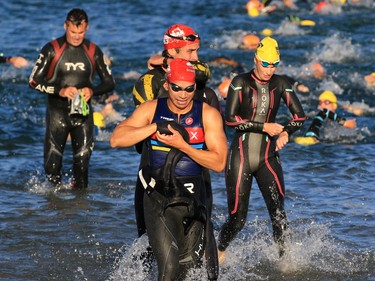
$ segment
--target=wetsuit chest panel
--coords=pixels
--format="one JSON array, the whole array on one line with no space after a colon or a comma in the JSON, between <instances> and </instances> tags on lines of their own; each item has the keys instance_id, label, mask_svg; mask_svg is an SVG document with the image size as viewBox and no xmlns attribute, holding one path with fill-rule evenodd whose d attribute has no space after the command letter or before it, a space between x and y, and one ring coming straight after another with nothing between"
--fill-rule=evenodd
<instances>
[{"instance_id":1,"label":"wetsuit chest panel","mask_svg":"<svg viewBox=\"0 0 375 281\"><path fill-rule=\"evenodd\" d=\"M257 89L256 96L252 98L254 99L254 103L256 103L256 109L255 114L253 114L252 122L253 121L264 123L268 121L269 112L270 106L270 95L268 85L260 84L261 83L256 83Z\"/></svg>"},{"instance_id":2,"label":"wetsuit chest panel","mask_svg":"<svg viewBox=\"0 0 375 281\"><path fill-rule=\"evenodd\" d=\"M190 139L189 142L192 146L198 149L204 149L205 145L204 140L204 136L202 116L202 101L194 101L192 109L187 113L180 116L180 120L178 120L178 115L172 112L167 105L167 98L160 98L154 115L153 122L164 121L174 121L180 124L188 131ZM171 148L161 142L157 141L155 134L150 137L150 164L152 168L158 168L164 165L167 155ZM183 156L176 166L176 175L199 175L201 172L201 166L196 163L188 157Z\"/></svg>"},{"instance_id":3,"label":"wetsuit chest panel","mask_svg":"<svg viewBox=\"0 0 375 281\"><path fill-rule=\"evenodd\" d=\"M74 86L80 88L91 86L92 82L92 78L94 70L92 63L88 55L83 46L83 44L77 47L72 46L67 44L53 72L53 76L51 78L48 82L53 83L57 83L62 88L68 86Z\"/></svg>"}]
</instances>

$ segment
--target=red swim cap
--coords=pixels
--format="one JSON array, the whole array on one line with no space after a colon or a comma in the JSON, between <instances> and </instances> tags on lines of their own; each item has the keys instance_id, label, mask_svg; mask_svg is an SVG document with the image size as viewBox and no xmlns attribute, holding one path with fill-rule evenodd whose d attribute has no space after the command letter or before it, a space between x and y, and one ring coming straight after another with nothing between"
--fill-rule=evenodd
<instances>
[{"instance_id":1,"label":"red swim cap","mask_svg":"<svg viewBox=\"0 0 375 281\"><path fill-rule=\"evenodd\" d=\"M168 28L168 29L164 35L164 47L166 50L170 49L179 48L195 43L199 43L199 35L190 27L186 25L182 24L176 24Z\"/></svg>"},{"instance_id":2,"label":"red swim cap","mask_svg":"<svg viewBox=\"0 0 375 281\"><path fill-rule=\"evenodd\" d=\"M171 61L167 70L167 78L168 82L172 82L184 81L188 82L195 83L195 70L191 63L189 61L182 59L175 59Z\"/></svg>"}]
</instances>

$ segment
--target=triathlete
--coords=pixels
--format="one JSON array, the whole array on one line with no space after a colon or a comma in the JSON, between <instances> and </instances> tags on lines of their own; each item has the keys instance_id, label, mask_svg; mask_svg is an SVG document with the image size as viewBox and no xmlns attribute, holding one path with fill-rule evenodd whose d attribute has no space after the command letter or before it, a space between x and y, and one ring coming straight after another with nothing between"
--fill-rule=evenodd
<instances>
[{"instance_id":1,"label":"triathlete","mask_svg":"<svg viewBox=\"0 0 375 281\"><path fill-rule=\"evenodd\" d=\"M73 152L73 188L86 188L88 184L88 171L90 157L94 147L93 130L93 113L90 102L91 96L107 93L114 89L115 83L108 65L104 61L104 57L100 48L85 38L88 27L88 18L86 12L80 9L73 9L67 15L64 25L66 31L65 35L46 44L43 48L32 71L29 81L29 86L40 92L48 95L48 105L46 115L46 131L44 147L44 167L49 181L55 185L61 184L62 162L65 145L69 134L71 136ZM102 83L94 86L93 82L97 72Z\"/></svg>"},{"instance_id":2,"label":"triathlete","mask_svg":"<svg viewBox=\"0 0 375 281\"><path fill-rule=\"evenodd\" d=\"M278 152L287 144L290 135L301 127L305 120L305 114L297 97L287 79L274 74L280 61L279 50L277 41L267 36L260 43L256 51L254 59L255 68L249 72L240 74L233 79L230 86L226 103L225 116L226 125L235 129L235 134L231 144L227 160L226 173L226 183L229 217L221 228L218 241L219 263L224 262L225 252L229 244L243 227L246 220L253 178L255 177L268 209L272 223L274 240L279 244L279 254L283 255L287 226L287 220L284 208L284 200L285 192L283 174ZM292 113L292 118L286 126L276 123L276 117L282 99Z\"/></svg>"},{"instance_id":3,"label":"triathlete","mask_svg":"<svg viewBox=\"0 0 375 281\"><path fill-rule=\"evenodd\" d=\"M310 126L307 130L305 134L304 142L311 144L318 143L320 140L320 132L322 128L324 123L328 120L336 122L340 125L346 128L350 128L352 129L356 127L356 120L354 119L347 120L343 117L338 115L336 111L338 105L337 102L337 98L335 94L331 91L323 91L319 97L318 106L319 111L314 118Z\"/></svg>"},{"instance_id":4,"label":"triathlete","mask_svg":"<svg viewBox=\"0 0 375 281\"><path fill-rule=\"evenodd\" d=\"M161 97L168 97L168 92L163 86L166 81L166 72L168 68L168 63L174 58L180 58L188 60L193 64L196 74L196 89L194 99L203 101L214 107L220 112L222 112L220 103L213 89L205 86L210 76L210 71L207 63L199 61L198 52L200 45L200 38L197 32L189 26L182 24L174 24L167 29L164 35L163 41L164 47L163 56L155 55L150 58L148 62L150 70L141 76L135 84L133 91L133 99L136 107L146 101ZM135 196L135 207L138 235L141 236L145 233L145 229L142 200L144 191L138 177L137 182ZM213 235L208 241L207 254L216 265L212 264L213 272L218 272L216 246L216 241ZM209 217L211 217L212 201L212 190L209 170L202 168L205 179L208 203ZM135 145L139 153L142 149L142 143ZM146 157L142 157L141 166L143 161L146 161ZM213 228L209 219L210 224L209 228Z\"/></svg>"},{"instance_id":5,"label":"triathlete","mask_svg":"<svg viewBox=\"0 0 375 281\"><path fill-rule=\"evenodd\" d=\"M181 59L170 60L167 75L167 80L164 86L169 93L167 98L159 98L142 104L134 111L132 115L120 123L114 131L110 141L111 147L128 147L144 140L143 153L148 163L142 163L139 172L142 187L145 191L143 196L145 223L151 247L158 265L158 280L180 280L190 268L201 265L203 256L205 252L205 230L208 218L206 189L202 172L203 167L219 172L224 169L227 150L227 144L220 113L215 109L203 102L193 99L195 90L195 70L189 61ZM209 280L216 280L217 276L209 276Z\"/></svg>"}]
</instances>

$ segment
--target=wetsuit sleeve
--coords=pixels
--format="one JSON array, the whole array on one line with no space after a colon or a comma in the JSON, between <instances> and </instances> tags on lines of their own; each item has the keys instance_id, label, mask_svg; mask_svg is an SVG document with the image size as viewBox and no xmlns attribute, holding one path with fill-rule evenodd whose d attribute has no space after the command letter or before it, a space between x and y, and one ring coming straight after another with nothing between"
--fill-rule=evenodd
<instances>
[{"instance_id":1,"label":"wetsuit sleeve","mask_svg":"<svg viewBox=\"0 0 375 281\"><path fill-rule=\"evenodd\" d=\"M55 52L53 47L50 42L43 47L35 64L31 74L29 78L29 86L34 89L42 93L55 95L59 95L60 87L56 87L56 83L49 83L45 80L51 63L54 56L55 56Z\"/></svg>"},{"instance_id":2,"label":"wetsuit sleeve","mask_svg":"<svg viewBox=\"0 0 375 281\"><path fill-rule=\"evenodd\" d=\"M0 58L0 63L6 63L9 58L10 60L10 57L5 57L1 55Z\"/></svg>"},{"instance_id":3,"label":"wetsuit sleeve","mask_svg":"<svg viewBox=\"0 0 375 281\"><path fill-rule=\"evenodd\" d=\"M94 96L95 96L107 93L113 91L115 87L115 82L110 69L109 65L106 64L104 60L104 55L102 51L97 46L95 53L95 63L96 71L98 74L100 78L101 82L100 84L93 87L93 92Z\"/></svg>"},{"instance_id":4,"label":"wetsuit sleeve","mask_svg":"<svg viewBox=\"0 0 375 281\"><path fill-rule=\"evenodd\" d=\"M283 99L292 115L292 118L284 129L288 134L289 136L301 128L306 119L306 116L303 109L301 104L296 94L292 89L292 88L288 82L289 86L285 87L283 93Z\"/></svg>"},{"instance_id":5,"label":"wetsuit sleeve","mask_svg":"<svg viewBox=\"0 0 375 281\"><path fill-rule=\"evenodd\" d=\"M226 104L225 111L225 124L230 127L234 128L239 131L262 133L264 124L259 122L249 121L249 119L245 119L241 117L241 104L243 100L244 93L244 89L245 89L243 80L240 76L236 76L232 81L229 87Z\"/></svg>"},{"instance_id":6,"label":"wetsuit sleeve","mask_svg":"<svg viewBox=\"0 0 375 281\"><path fill-rule=\"evenodd\" d=\"M346 119L338 116L337 114L329 110L326 109L322 109L324 110L319 111L317 115L314 118L312 123L305 134L305 136L310 136L315 137L319 139L320 135L320 128L322 127L324 120L328 118L329 119L337 122L341 125L344 125Z\"/></svg>"},{"instance_id":7,"label":"wetsuit sleeve","mask_svg":"<svg viewBox=\"0 0 375 281\"><path fill-rule=\"evenodd\" d=\"M136 107L148 100L152 100L158 97L158 95L161 91L161 86L162 88L165 80L165 72L159 68L155 67L154 69L150 70L141 76L136 82L133 88L133 100Z\"/></svg>"}]
</instances>

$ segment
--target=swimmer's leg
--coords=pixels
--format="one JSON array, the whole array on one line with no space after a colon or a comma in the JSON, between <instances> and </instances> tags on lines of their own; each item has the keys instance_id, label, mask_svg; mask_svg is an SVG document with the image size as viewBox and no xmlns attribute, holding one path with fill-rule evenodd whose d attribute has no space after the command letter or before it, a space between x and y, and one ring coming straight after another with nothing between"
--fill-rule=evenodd
<instances>
[{"instance_id":1,"label":"swimmer's leg","mask_svg":"<svg viewBox=\"0 0 375 281\"><path fill-rule=\"evenodd\" d=\"M256 176L257 181L268 210L272 224L273 232L273 236L275 241L279 246L279 252L280 256L284 255L286 248L285 249L287 240L288 242L289 236L287 231L288 227L286 213L284 207L284 202L285 188L283 175L282 168L280 164L276 158L269 158L269 166L264 165L258 172Z\"/></svg>"},{"instance_id":2,"label":"swimmer's leg","mask_svg":"<svg viewBox=\"0 0 375 281\"><path fill-rule=\"evenodd\" d=\"M73 153L73 186L75 189L86 188L88 187L88 171L90 158L94 147L93 131L94 129L93 124L92 117L91 115L91 120L89 117L86 121L79 125L76 125L71 132Z\"/></svg>"},{"instance_id":3,"label":"swimmer's leg","mask_svg":"<svg viewBox=\"0 0 375 281\"><path fill-rule=\"evenodd\" d=\"M162 206L156 201L146 194L144 196L145 220L150 244L158 266L158 281L167 280L176 280L179 274L179 249L177 236L183 232L182 219L180 212L172 212L172 208L168 208L169 210L165 212L165 217L163 214Z\"/></svg>"},{"instance_id":4,"label":"swimmer's leg","mask_svg":"<svg viewBox=\"0 0 375 281\"><path fill-rule=\"evenodd\" d=\"M44 167L47 178L53 185L61 184L61 175L63 155L66 142L68 134L68 130L67 126L64 122L63 118L60 116L58 110L51 118L51 110L47 110L46 115L46 128L44 146Z\"/></svg>"}]
</instances>

